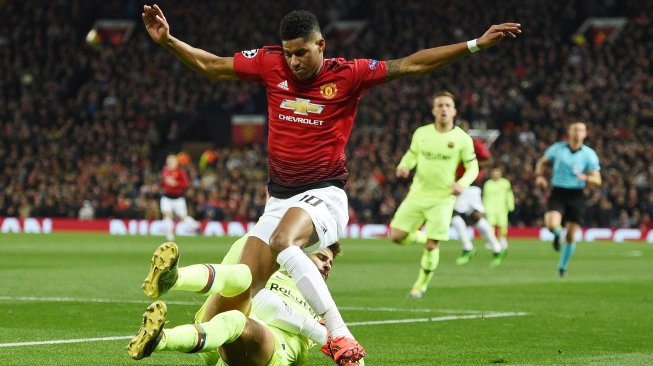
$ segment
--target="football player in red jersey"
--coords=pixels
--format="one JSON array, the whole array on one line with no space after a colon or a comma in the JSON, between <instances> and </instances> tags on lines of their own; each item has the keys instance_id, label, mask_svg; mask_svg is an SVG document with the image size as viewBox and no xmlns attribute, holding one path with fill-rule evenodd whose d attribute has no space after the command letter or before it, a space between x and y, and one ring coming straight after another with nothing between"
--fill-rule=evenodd
<instances>
[{"instance_id":1,"label":"football player in red jersey","mask_svg":"<svg viewBox=\"0 0 653 366\"><path fill-rule=\"evenodd\" d=\"M281 44L237 53L232 57L221 57L191 46L172 36L166 19L160 7L146 5L142 14L146 29L153 40L166 49L191 69L212 80L250 80L263 84L267 92L269 123L268 147L269 175L268 191L271 196L259 221L252 230L240 261L249 266L253 277L251 289L238 297L216 299L207 310L205 318L210 318L221 311L236 309L246 312L242 296L250 296L258 291L279 266L286 268L313 309L323 317L332 336L331 348L334 361L339 364L358 361L366 354L347 328L321 276L304 252L320 250L337 241L348 221L347 198L343 188L347 178L345 146L350 134L359 100L363 93L372 87L401 77L432 72L462 57L494 45L506 36L514 37L521 32L519 23L506 23L492 26L478 39L419 51L401 59L382 61L367 59L346 60L339 58L324 59L325 44L316 15L305 11L293 11L282 19L280 27Z\"/></svg>"},{"instance_id":2,"label":"football player in red jersey","mask_svg":"<svg viewBox=\"0 0 653 366\"><path fill-rule=\"evenodd\" d=\"M162 171L162 177L161 181L162 195L160 202L160 207L165 225L166 234L166 238L169 242L174 240L174 224L173 219L175 215L182 221L187 223L197 231L200 224L188 215L186 201L184 195L190 184L190 180L187 173L183 168L179 167L179 162L176 155L171 154L166 157L166 164Z\"/></svg>"}]
</instances>

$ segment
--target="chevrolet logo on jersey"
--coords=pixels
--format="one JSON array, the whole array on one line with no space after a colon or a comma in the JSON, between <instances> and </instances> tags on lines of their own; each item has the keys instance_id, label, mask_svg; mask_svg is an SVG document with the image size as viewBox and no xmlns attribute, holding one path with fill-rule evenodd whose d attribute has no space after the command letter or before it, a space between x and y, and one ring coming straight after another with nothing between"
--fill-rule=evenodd
<instances>
[{"instance_id":1,"label":"chevrolet logo on jersey","mask_svg":"<svg viewBox=\"0 0 653 366\"><path fill-rule=\"evenodd\" d=\"M310 113L320 114L326 106L312 103L307 99L297 98L294 100L283 100L280 106L282 108L292 110L296 114L303 115L307 115Z\"/></svg>"}]
</instances>

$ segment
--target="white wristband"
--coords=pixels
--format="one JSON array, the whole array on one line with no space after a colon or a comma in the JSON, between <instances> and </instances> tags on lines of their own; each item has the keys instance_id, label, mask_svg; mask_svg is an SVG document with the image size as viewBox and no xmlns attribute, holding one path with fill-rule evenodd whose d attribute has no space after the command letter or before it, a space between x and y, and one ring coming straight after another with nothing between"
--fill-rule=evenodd
<instances>
[{"instance_id":1,"label":"white wristband","mask_svg":"<svg viewBox=\"0 0 653 366\"><path fill-rule=\"evenodd\" d=\"M480 49L477 45L477 39L474 39L467 42L467 47L470 52L473 53L480 51Z\"/></svg>"}]
</instances>

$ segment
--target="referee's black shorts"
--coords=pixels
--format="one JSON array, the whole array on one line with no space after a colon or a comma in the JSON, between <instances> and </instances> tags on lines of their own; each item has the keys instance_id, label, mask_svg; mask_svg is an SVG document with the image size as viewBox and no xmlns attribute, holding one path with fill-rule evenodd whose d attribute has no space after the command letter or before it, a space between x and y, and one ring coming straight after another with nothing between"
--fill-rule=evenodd
<instances>
[{"instance_id":1,"label":"referee's black shorts","mask_svg":"<svg viewBox=\"0 0 653 366\"><path fill-rule=\"evenodd\" d=\"M549 198L547 207L547 211L557 211L561 213L564 221L567 222L574 222L582 225L582 220L585 214L586 206L585 201L586 201L583 189L569 189L557 187L554 187L550 197Z\"/></svg>"}]
</instances>

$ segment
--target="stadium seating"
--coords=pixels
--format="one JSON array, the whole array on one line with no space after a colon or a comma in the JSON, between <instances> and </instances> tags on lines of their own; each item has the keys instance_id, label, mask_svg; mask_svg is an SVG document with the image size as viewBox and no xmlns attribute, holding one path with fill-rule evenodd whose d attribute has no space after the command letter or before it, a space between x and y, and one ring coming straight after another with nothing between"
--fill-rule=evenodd
<instances>
[{"instance_id":1,"label":"stadium seating","mask_svg":"<svg viewBox=\"0 0 653 366\"><path fill-rule=\"evenodd\" d=\"M440 8L427 1L269 1L243 12L238 2L160 2L175 35L193 45L224 55L277 42L278 20L290 9L304 6L320 15L323 26L333 19L363 19L369 23L355 42L347 44L328 38L327 56L395 59L422 48L467 40L481 35L492 22L526 19L521 37L469 58L426 77L393 82L369 92L362 100L348 149L350 176L348 184L352 221L387 223L409 187L393 175L416 127L431 121L429 101L434 92L446 88L457 95L459 117L478 127L498 128L502 134L492 147L495 162L513 183L517 206L511 217L511 225L540 226L547 192L534 188L533 166L546 147L564 135L566 123L577 118L589 121L588 144L596 149L601 159L604 186L592 192L586 223L590 226L649 227L653 211L653 169L649 161L653 153L653 75L649 57L653 48L652 3L639 1L591 1L575 8L558 1L497 2L490 11L471 2L449 3ZM166 153L178 150L191 129L211 128L210 113L266 113L264 91L254 83L214 83L200 78L150 41L140 22L140 5L133 1L108 1L97 4L80 0L47 2L30 0L0 3L0 65L3 71L0 80L0 216L75 217L84 200L91 200L96 217L158 217L158 176ZM208 169L199 169L196 161L188 167L194 182L188 194L190 212L199 219L256 220L264 205L266 178L266 147L221 145L216 148L218 160ZM91 47L84 40L95 18L134 18L137 26L126 44ZM583 21L590 16L625 16L630 20L614 42L572 36Z\"/></svg>"}]
</instances>

